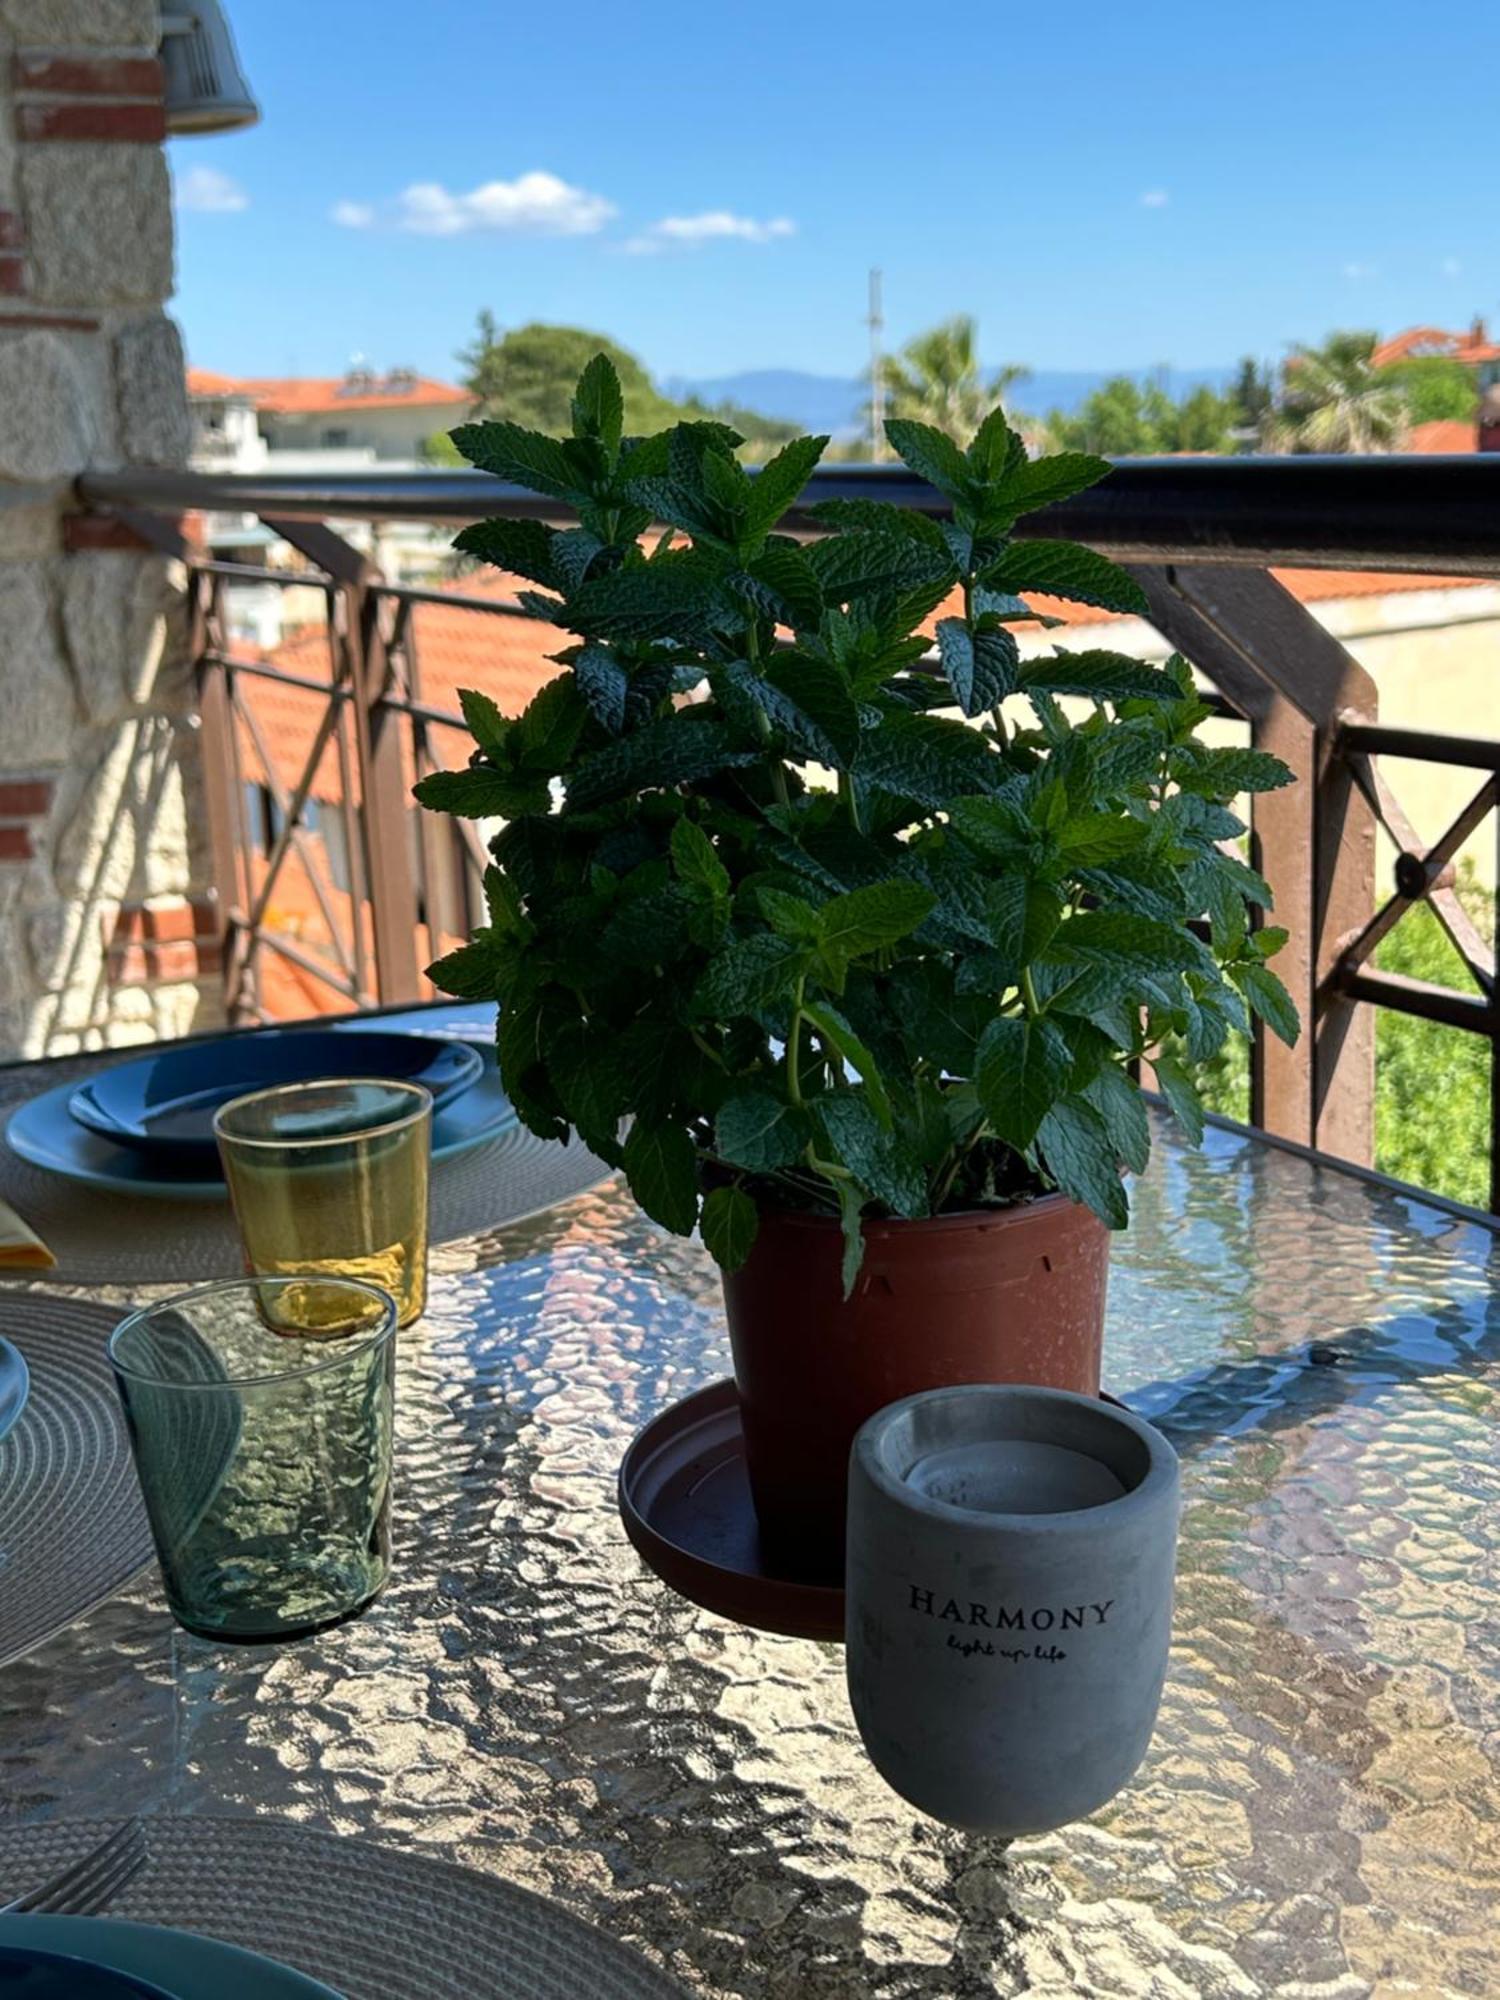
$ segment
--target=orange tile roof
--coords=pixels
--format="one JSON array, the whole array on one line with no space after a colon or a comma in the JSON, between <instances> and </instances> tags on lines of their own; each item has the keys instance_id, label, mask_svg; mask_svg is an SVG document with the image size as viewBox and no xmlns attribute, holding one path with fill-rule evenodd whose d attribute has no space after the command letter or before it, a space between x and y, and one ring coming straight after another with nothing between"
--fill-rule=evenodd
<instances>
[{"instance_id":1,"label":"orange tile roof","mask_svg":"<svg viewBox=\"0 0 1500 2000\"><path fill-rule=\"evenodd\" d=\"M276 414L322 414L336 411L438 406L457 408L467 406L471 399L466 390L431 378L414 376L402 387L389 387L390 378L373 378L369 390L352 391L348 378L232 378L189 371L189 393L219 394L238 393L247 395L257 407ZM195 379L207 381L211 386L202 390L194 388Z\"/></svg>"},{"instance_id":2,"label":"orange tile roof","mask_svg":"<svg viewBox=\"0 0 1500 2000\"><path fill-rule=\"evenodd\" d=\"M186 373L186 383L189 396L207 397L243 393L245 386L235 378L211 371L190 367Z\"/></svg>"},{"instance_id":3,"label":"orange tile roof","mask_svg":"<svg viewBox=\"0 0 1500 2000\"><path fill-rule=\"evenodd\" d=\"M1484 321L1477 318L1469 329L1457 332L1429 326L1411 328L1378 345L1371 355L1372 366L1381 367L1406 359L1439 356L1471 365L1500 358L1500 346L1491 340Z\"/></svg>"},{"instance_id":4,"label":"orange tile roof","mask_svg":"<svg viewBox=\"0 0 1500 2000\"><path fill-rule=\"evenodd\" d=\"M1406 448L1410 453L1429 454L1474 453L1478 448L1478 427L1476 423L1458 420L1435 420L1413 426L1408 434Z\"/></svg>"}]
</instances>

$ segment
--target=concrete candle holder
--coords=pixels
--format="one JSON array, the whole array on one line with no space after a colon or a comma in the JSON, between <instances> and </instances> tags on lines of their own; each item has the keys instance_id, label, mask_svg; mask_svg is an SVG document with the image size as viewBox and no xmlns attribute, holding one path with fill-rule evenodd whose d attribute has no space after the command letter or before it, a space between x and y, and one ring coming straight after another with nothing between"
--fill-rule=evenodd
<instances>
[{"instance_id":1,"label":"concrete candle holder","mask_svg":"<svg viewBox=\"0 0 1500 2000\"><path fill-rule=\"evenodd\" d=\"M872 1761L895 1790L923 1811L960 1828L1010 1836L1049 1830L1096 1810L1128 1782L1151 1742L1170 1638L1179 1495L1177 1456L1161 1433L1129 1412L1082 1395L1020 1386L974 1385L925 1392L888 1406L862 1426L851 1453L846 1584L846 1664L854 1715Z\"/></svg>"}]
</instances>

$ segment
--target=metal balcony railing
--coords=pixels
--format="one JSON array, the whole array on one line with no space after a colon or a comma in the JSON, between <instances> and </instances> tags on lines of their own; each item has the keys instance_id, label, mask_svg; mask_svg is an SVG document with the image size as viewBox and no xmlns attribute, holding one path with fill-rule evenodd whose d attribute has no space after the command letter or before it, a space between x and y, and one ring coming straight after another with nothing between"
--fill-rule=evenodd
<instances>
[{"instance_id":1,"label":"metal balcony railing","mask_svg":"<svg viewBox=\"0 0 1500 2000\"><path fill-rule=\"evenodd\" d=\"M1500 1008L1493 947L1479 934L1455 895L1453 858L1500 803L1500 740L1382 727L1373 681L1337 640L1268 572L1273 568L1364 570L1500 579L1500 456L1124 460L1106 485L1024 520L1018 532L1075 537L1127 563L1144 586L1156 629L1191 660L1258 744L1285 759L1299 782L1255 801L1251 856L1272 887L1291 942L1277 961L1307 1024L1296 1050L1258 1033L1251 1062L1251 1120L1277 1136L1368 1165L1373 1155L1374 1008L1392 1009L1485 1036L1491 1045L1491 1206L1500 1213ZM434 603L499 617L523 615L514 604L390 583L328 521L461 523L497 512L561 520L557 506L476 473L324 477L133 472L87 475L77 485L81 505L114 514L187 562L230 1018L262 1019L261 974L276 956L354 1007L426 998L425 966L476 916L484 847L475 830L414 811L411 782L440 764L459 713L425 700L415 612ZM235 582L317 589L327 604L327 673L295 673L230 642L225 594ZM1423 901L1435 912L1472 977L1473 993L1401 978L1371 966L1374 948L1405 912ZM1436 843L1419 839L1384 774L1381 758L1417 759L1477 774L1474 795ZM186 510L257 516L312 566L293 572L206 560L180 537ZM318 706L298 780L279 779L246 690L279 686ZM803 501L855 495L941 512L942 498L903 468L835 465L816 472ZM330 943L315 952L266 921L291 856L302 858ZM308 827L317 774L334 762L344 881L311 864ZM273 822L256 851L247 826L246 747L269 775ZM1388 895L1378 896L1376 827L1388 833L1399 855Z\"/></svg>"}]
</instances>

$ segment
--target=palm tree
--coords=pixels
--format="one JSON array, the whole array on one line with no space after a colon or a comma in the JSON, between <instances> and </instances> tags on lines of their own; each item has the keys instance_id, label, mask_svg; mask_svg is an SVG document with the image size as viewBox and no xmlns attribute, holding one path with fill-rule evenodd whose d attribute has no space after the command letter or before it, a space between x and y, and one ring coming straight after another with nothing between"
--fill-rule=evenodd
<instances>
[{"instance_id":1,"label":"palm tree","mask_svg":"<svg viewBox=\"0 0 1500 2000\"><path fill-rule=\"evenodd\" d=\"M883 357L878 364L887 415L923 421L966 443L992 408L1016 382L1026 379L1029 371L1021 366L1005 366L986 377L978 362L976 322L969 315L957 315L910 340L896 356Z\"/></svg>"},{"instance_id":2,"label":"palm tree","mask_svg":"<svg viewBox=\"0 0 1500 2000\"><path fill-rule=\"evenodd\" d=\"M1409 421L1406 391L1371 364L1378 337L1370 331L1345 331L1332 333L1320 347L1295 346L1283 367L1280 399L1266 421L1265 440L1274 450L1297 453L1362 453L1396 450L1404 440Z\"/></svg>"}]
</instances>

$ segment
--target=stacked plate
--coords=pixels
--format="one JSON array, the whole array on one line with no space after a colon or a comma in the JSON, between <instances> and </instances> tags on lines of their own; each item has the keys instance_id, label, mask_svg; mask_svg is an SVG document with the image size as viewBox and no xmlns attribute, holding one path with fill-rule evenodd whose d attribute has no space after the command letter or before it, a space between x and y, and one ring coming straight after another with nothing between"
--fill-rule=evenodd
<instances>
[{"instance_id":1,"label":"stacked plate","mask_svg":"<svg viewBox=\"0 0 1500 2000\"><path fill-rule=\"evenodd\" d=\"M483 1144L516 1122L501 1086L493 1055L462 1035L437 1035L404 1029L389 1017L322 1027L238 1034L177 1045L99 1070L84 1081L61 1084L22 1104L9 1119L5 1141L23 1160L74 1180L127 1192L176 1199L222 1199L226 1195L211 1125L219 1106L246 1092L304 1081L359 1078L399 1079L424 1084L434 1098L433 1158L438 1161ZM484 1025L474 1023L475 1040L488 1039Z\"/></svg>"}]
</instances>

